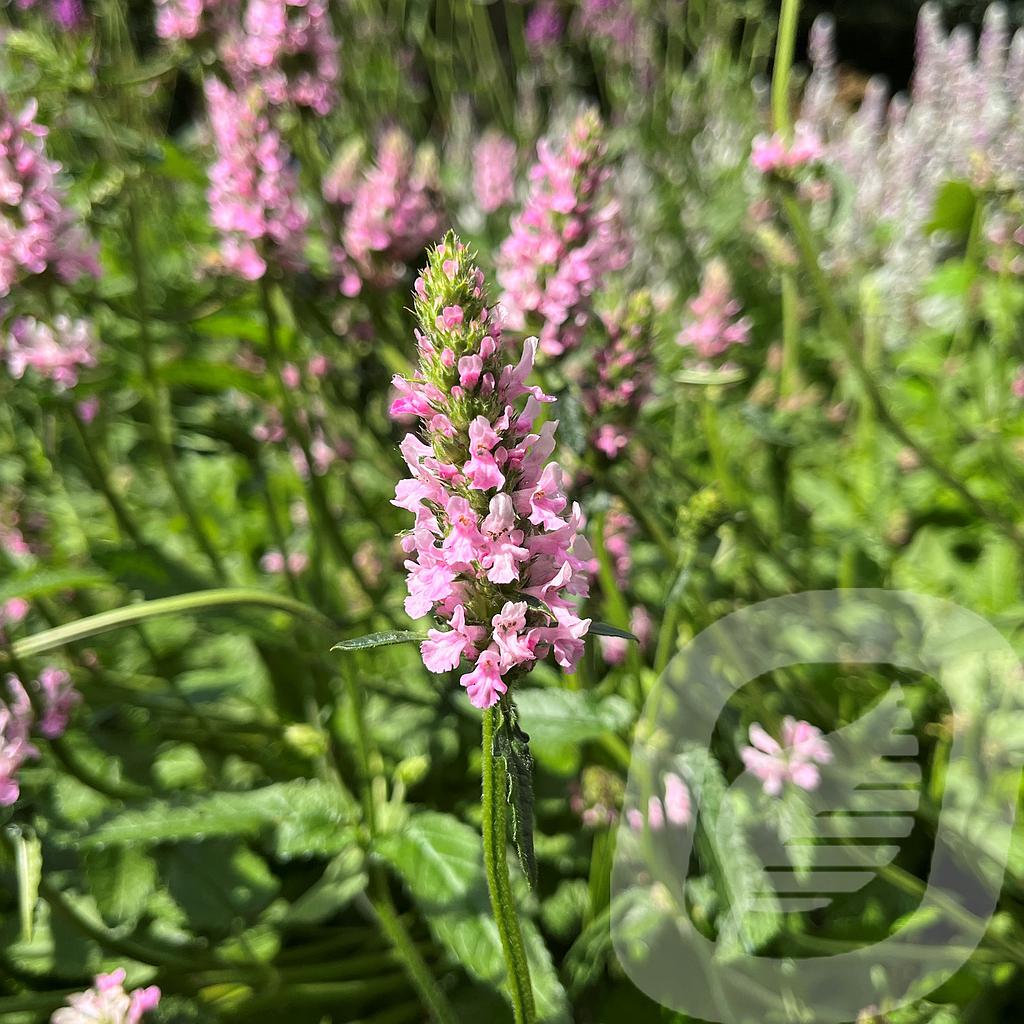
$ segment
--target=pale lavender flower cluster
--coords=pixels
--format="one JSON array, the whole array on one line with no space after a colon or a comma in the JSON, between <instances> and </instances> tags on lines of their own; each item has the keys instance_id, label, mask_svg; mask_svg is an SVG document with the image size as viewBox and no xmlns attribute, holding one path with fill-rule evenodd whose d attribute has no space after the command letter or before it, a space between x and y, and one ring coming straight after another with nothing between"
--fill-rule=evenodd
<instances>
[{"instance_id":1,"label":"pale lavender flower cluster","mask_svg":"<svg viewBox=\"0 0 1024 1024\"><path fill-rule=\"evenodd\" d=\"M139 1024L145 1014L153 1010L159 1005L162 993L156 985L129 992L125 990L126 971L120 968L114 972L97 976L91 989L68 997L68 1005L55 1011L50 1020L51 1024Z\"/></svg>"},{"instance_id":2,"label":"pale lavender flower cluster","mask_svg":"<svg viewBox=\"0 0 1024 1024\"><path fill-rule=\"evenodd\" d=\"M838 94L831 20L818 21L812 39L812 69L800 118L824 141L826 163L845 180L850 198L830 220L826 263L839 273L862 261L880 268L875 276L888 310L888 338L895 343L905 334L906 319L917 314L924 283L943 257L942 240L927 230L941 186L950 180L967 180L1005 190L1019 189L1024 179L1024 33L1009 39L1007 11L1000 3L988 7L977 49L969 29L962 25L946 35L937 7L926 3L919 15L915 70L909 95L889 99L884 81L871 80L859 109L851 115Z\"/></svg>"},{"instance_id":3,"label":"pale lavender flower cluster","mask_svg":"<svg viewBox=\"0 0 1024 1024\"><path fill-rule=\"evenodd\" d=\"M742 306L734 295L729 271L722 261L715 259L708 263L703 276L701 291L689 304L690 320L677 337L678 344L692 349L703 360L712 359L722 355L738 344L746 344L749 340L751 321L742 315Z\"/></svg>"},{"instance_id":4,"label":"pale lavender flower cluster","mask_svg":"<svg viewBox=\"0 0 1024 1024\"><path fill-rule=\"evenodd\" d=\"M514 141L498 132L490 131L483 135L476 145L473 154L474 190L478 206L483 213L490 214L511 203L515 196L517 151Z\"/></svg>"},{"instance_id":5,"label":"pale lavender flower cluster","mask_svg":"<svg viewBox=\"0 0 1024 1024\"><path fill-rule=\"evenodd\" d=\"M819 729L806 722L788 716L783 720L781 743L769 735L759 723L753 723L749 729L750 746L742 747L740 753L746 770L762 781L764 793L778 797L787 781L807 791L816 789L820 781L819 765L831 763L833 756L831 748Z\"/></svg>"},{"instance_id":6,"label":"pale lavender flower cluster","mask_svg":"<svg viewBox=\"0 0 1024 1024\"><path fill-rule=\"evenodd\" d=\"M50 666L43 669L33 686L40 696L43 716L36 722L33 704L25 687L16 676L9 675L6 680L8 700L0 699L0 807L14 804L21 793L17 777L18 771L25 760L39 757L37 748L32 744L30 736L33 726L47 739L56 739L66 730L72 710L81 702L81 696L75 688L69 674L63 669Z\"/></svg>"},{"instance_id":7,"label":"pale lavender flower cluster","mask_svg":"<svg viewBox=\"0 0 1024 1024\"><path fill-rule=\"evenodd\" d=\"M575 600L587 595L590 550L580 532L585 523L579 505L568 506L558 462L548 460L555 447L556 420L534 429L544 404L552 399L527 382L536 348L536 339L528 339L518 363L513 364L495 312L487 305L483 275L462 243L451 233L432 251L414 289L420 366L416 378L394 380L400 394L392 408L393 415L415 414L422 422L423 438L408 433L401 446L411 477L398 485L394 504L415 514L416 524L401 543L409 556L407 613L415 619L432 611L445 628L431 628L421 650L426 667L435 673L455 669L465 657L473 666L460 679L475 707L486 708L497 703L513 681L550 652L565 671L572 671L581 656L591 621L577 615Z\"/></svg>"},{"instance_id":8,"label":"pale lavender flower cluster","mask_svg":"<svg viewBox=\"0 0 1024 1024\"><path fill-rule=\"evenodd\" d=\"M5 338L0 339L0 355L13 379L21 379L29 369L42 378L50 381L59 392L73 388L77 385L80 369L96 366L96 341L90 324L83 319L74 320L64 315L56 315L53 326L29 316L22 316L14 319Z\"/></svg>"},{"instance_id":9,"label":"pale lavender flower cluster","mask_svg":"<svg viewBox=\"0 0 1024 1024\"><path fill-rule=\"evenodd\" d=\"M206 97L217 157L209 172L208 198L213 225L222 233L221 256L225 268L248 280L257 280L267 272L268 261L291 270L303 266L303 245L309 219L299 199L297 177L291 165L291 156L278 131L271 126L258 89L238 94L214 78L206 83Z\"/></svg>"},{"instance_id":10,"label":"pale lavender flower cluster","mask_svg":"<svg viewBox=\"0 0 1024 1024\"><path fill-rule=\"evenodd\" d=\"M509 328L518 331L537 329L542 353L555 357L577 346L593 316L592 295L601 287L609 273L623 269L630 256L621 221L619 203L605 193L610 172L606 164L602 125L596 111L590 110L577 117L560 149L547 139L538 143L538 162L530 171L531 190L523 210L512 219L510 236L504 241L498 256L498 280L504 290L500 300L507 311Z\"/></svg>"},{"instance_id":11,"label":"pale lavender flower cluster","mask_svg":"<svg viewBox=\"0 0 1024 1024\"><path fill-rule=\"evenodd\" d=\"M584 39L596 39L610 45L621 54L627 54L632 51L636 41L637 29L637 18L631 0L582 0L578 9L577 33Z\"/></svg>"},{"instance_id":12,"label":"pale lavender flower cluster","mask_svg":"<svg viewBox=\"0 0 1024 1024\"><path fill-rule=\"evenodd\" d=\"M221 47L223 60L239 90L257 86L271 104L280 105L288 102L307 107L323 117L333 109L337 100L337 85L340 74L339 49L325 0L248 0L241 22L241 31L225 34Z\"/></svg>"},{"instance_id":13,"label":"pale lavender flower cluster","mask_svg":"<svg viewBox=\"0 0 1024 1024\"><path fill-rule=\"evenodd\" d=\"M351 200L342 231L343 249L338 252L339 272L344 292L349 260L362 280L381 287L392 285L401 280L409 263L419 258L425 246L441 230L442 218L435 176L426 154L418 154L408 136L400 129L394 128L385 132L378 145L375 162L351 192Z\"/></svg>"},{"instance_id":14,"label":"pale lavender flower cluster","mask_svg":"<svg viewBox=\"0 0 1024 1024\"><path fill-rule=\"evenodd\" d=\"M88 240L75 214L68 208L65 193L57 178L62 166L46 156L44 140L48 130L35 121L37 106L33 100L18 115L12 112L5 98L0 97L0 296L6 296L13 286L29 276L50 272L60 281L70 284L86 274L99 275L95 248Z\"/></svg>"}]
</instances>

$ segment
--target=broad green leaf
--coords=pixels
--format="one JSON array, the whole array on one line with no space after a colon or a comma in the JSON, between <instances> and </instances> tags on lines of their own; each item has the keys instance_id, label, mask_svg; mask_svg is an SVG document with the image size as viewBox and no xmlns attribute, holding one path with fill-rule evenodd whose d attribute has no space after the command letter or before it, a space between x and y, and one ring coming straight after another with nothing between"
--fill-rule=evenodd
<instances>
[{"instance_id":1,"label":"broad green leaf","mask_svg":"<svg viewBox=\"0 0 1024 1024\"><path fill-rule=\"evenodd\" d=\"M175 902L185 913L191 928L198 931L225 934L236 930L239 917L250 924L267 907L277 894L280 884L261 856L238 840L223 839L208 843L183 843L161 851L159 858L169 891Z\"/></svg>"},{"instance_id":2,"label":"broad green leaf","mask_svg":"<svg viewBox=\"0 0 1024 1024\"><path fill-rule=\"evenodd\" d=\"M380 837L374 849L402 878L416 902L420 905L435 936L471 975L494 986L502 985L506 972L498 931L491 914L483 866L482 842L476 831L452 815L426 811L413 815L401 831ZM531 918L519 917L531 973L539 1020L545 1024L570 1020L567 997L539 931Z\"/></svg>"},{"instance_id":3,"label":"broad green leaf","mask_svg":"<svg viewBox=\"0 0 1024 1024\"><path fill-rule=\"evenodd\" d=\"M942 231L964 239L969 235L977 206L977 197L971 185L965 181L947 181L940 189L934 205L931 218L925 229L929 233Z\"/></svg>"},{"instance_id":4,"label":"broad green leaf","mask_svg":"<svg viewBox=\"0 0 1024 1024\"><path fill-rule=\"evenodd\" d=\"M67 590L77 590L109 584L111 580L105 575L92 570L76 568L66 569L43 569L24 572L7 579L0 586L0 605L13 598L23 598L28 599L45 596Z\"/></svg>"},{"instance_id":5,"label":"broad green leaf","mask_svg":"<svg viewBox=\"0 0 1024 1024\"><path fill-rule=\"evenodd\" d=\"M634 711L626 700L618 696L600 697L592 692L532 688L516 691L516 701L520 722L535 744L578 744L627 729L634 719Z\"/></svg>"},{"instance_id":6,"label":"broad green leaf","mask_svg":"<svg viewBox=\"0 0 1024 1024\"><path fill-rule=\"evenodd\" d=\"M352 651L411 642L421 642L427 639L425 635L407 631L386 631L369 634L356 638L339 642L332 647L331 651Z\"/></svg>"},{"instance_id":7,"label":"broad green leaf","mask_svg":"<svg viewBox=\"0 0 1024 1024\"><path fill-rule=\"evenodd\" d=\"M178 801L158 800L113 815L77 842L86 850L126 844L143 847L222 837L264 838L271 852L282 859L334 855L353 842L351 827L357 819L356 805L339 788L314 780L296 780L291 782L275 784L249 792L208 794Z\"/></svg>"},{"instance_id":8,"label":"broad green leaf","mask_svg":"<svg viewBox=\"0 0 1024 1024\"><path fill-rule=\"evenodd\" d=\"M86 851L83 859L86 878L92 895L100 912L109 923L120 925L136 922L145 909L158 880L156 863L143 848L131 846L120 846Z\"/></svg>"},{"instance_id":9,"label":"broad green leaf","mask_svg":"<svg viewBox=\"0 0 1024 1024\"><path fill-rule=\"evenodd\" d=\"M364 890L367 884L364 853L359 846L353 845L342 852L329 863L320 879L316 882L292 903L284 922L293 925L317 925L334 916L348 905L354 897Z\"/></svg>"}]
</instances>

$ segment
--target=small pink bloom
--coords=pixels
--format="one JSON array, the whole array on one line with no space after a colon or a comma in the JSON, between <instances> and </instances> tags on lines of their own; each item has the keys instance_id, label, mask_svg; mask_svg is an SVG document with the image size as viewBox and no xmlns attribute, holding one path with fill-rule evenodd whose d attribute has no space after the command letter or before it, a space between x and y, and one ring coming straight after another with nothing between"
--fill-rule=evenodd
<instances>
[{"instance_id":1,"label":"small pink bloom","mask_svg":"<svg viewBox=\"0 0 1024 1024\"><path fill-rule=\"evenodd\" d=\"M676 773L666 773L664 778L665 792L664 804L667 817L670 823L680 827L689 824L691 817L691 797L685 782Z\"/></svg>"},{"instance_id":2,"label":"small pink bloom","mask_svg":"<svg viewBox=\"0 0 1024 1024\"><path fill-rule=\"evenodd\" d=\"M467 690L471 702L476 708L485 709L494 705L507 690L507 686L502 679L500 665L500 657L497 651L489 648L480 654L474 669L461 677L460 682Z\"/></svg>"},{"instance_id":3,"label":"small pink bloom","mask_svg":"<svg viewBox=\"0 0 1024 1024\"><path fill-rule=\"evenodd\" d=\"M421 652L425 666L432 672L443 672L455 669L464 655L472 655L477 645L485 634L485 630L478 626L467 626L465 620L465 608L459 604L455 609L449 622L450 629L446 631L432 629L428 631L428 639L421 644Z\"/></svg>"},{"instance_id":4,"label":"small pink bloom","mask_svg":"<svg viewBox=\"0 0 1024 1024\"><path fill-rule=\"evenodd\" d=\"M505 478L498 466L493 451L501 439L484 416L479 416L469 425L470 458L463 468L472 489L486 491L504 486Z\"/></svg>"},{"instance_id":5,"label":"small pink bloom","mask_svg":"<svg viewBox=\"0 0 1024 1024\"><path fill-rule=\"evenodd\" d=\"M787 717L783 723L783 744L772 738L757 722L751 725L749 731L751 746L742 747L740 753L746 769L762 781L764 792L773 796L779 795L785 782L789 781L805 790L813 790L819 785L820 774L816 764L828 764L832 759L831 748L818 729L806 722Z\"/></svg>"},{"instance_id":6,"label":"small pink bloom","mask_svg":"<svg viewBox=\"0 0 1024 1024\"><path fill-rule=\"evenodd\" d=\"M463 311L460 306L454 305L444 307L437 321L438 328L448 331L452 331L463 324Z\"/></svg>"}]
</instances>

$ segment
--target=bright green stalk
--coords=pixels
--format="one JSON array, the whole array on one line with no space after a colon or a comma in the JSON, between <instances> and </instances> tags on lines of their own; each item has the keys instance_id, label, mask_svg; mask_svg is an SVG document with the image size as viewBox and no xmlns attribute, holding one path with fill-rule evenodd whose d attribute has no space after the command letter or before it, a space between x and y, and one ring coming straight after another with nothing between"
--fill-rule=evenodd
<instances>
[{"instance_id":1,"label":"bright green stalk","mask_svg":"<svg viewBox=\"0 0 1024 1024\"><path fill-rule=\"evenodd\" d=\"M796 390L799 371L799 344L800 334L799 311L799 295L795 274L790 268L782 271L781 281L782 293L783 341L779 391L782 398L790 397Z\"/></svg>"},{"instance_id":2,"label":"bright green stalk","mask_svg":"<svg viewBox=\"0 0 1024 1024\"><path fill-rule=\"evenodd\" d=\"M507 861L506 804L507 781L504 761L494 755L494 738L500 712L497 706L483 711L482 770L482 827L484 859L492 910L498 929L507 969L507 982L516 1024L532 1024L536 1017L530 972L511 887Z\"/></svg>"},{"instance_id":3,"label":"bright green stalk","mask_svg":"<svg viewBox=\"0 0 1024 1024\"><path fill-rule=\"evenodd\" d=\"M14 656L18 658L32 657L101 633L166 615L195 612L214 607L245 605L258 605L278 609L307 620L332 633L337 629L332 622L315 609L287 596L246 588L218 588L164 598L139 602L74 621L17 641L11 645Z\"/></svg>"},{"instance_id":4,"label":"bright green stalk","mask_svg":"<svg viewBox=\"0 0 1024 1024\"><path fill-rule=\"evenodd\" d=\"M791 134L792 126L790 111L790 79L795 46L800 0L782 0L772 81L771 100L774 129L788 139Z\"/></svg>"}]
</instances>

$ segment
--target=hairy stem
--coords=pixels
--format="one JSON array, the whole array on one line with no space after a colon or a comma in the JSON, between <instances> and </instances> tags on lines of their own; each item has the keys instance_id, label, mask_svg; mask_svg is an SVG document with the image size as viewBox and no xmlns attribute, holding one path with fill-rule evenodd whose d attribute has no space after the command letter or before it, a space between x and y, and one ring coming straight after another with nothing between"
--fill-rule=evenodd
<instances>
[{"instance_id":1,"label":"hairy stem","mask_svg":"<svg viewBox=\"0 0 1024 1024\"><path fill-rule=\"evenodd\" d=\"M503 760L495 757L493 749L495 730L500 712L497 706L483 712L482 771L482 827L484 859L492 910L498 929L507 969L507 981L516 1024L532 1024L536 1017L530 972L511 887L507 861L506 806L507 779Z\"/></svg>"}]
</instances>

